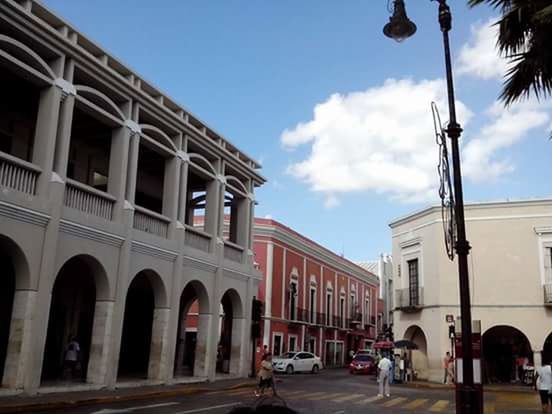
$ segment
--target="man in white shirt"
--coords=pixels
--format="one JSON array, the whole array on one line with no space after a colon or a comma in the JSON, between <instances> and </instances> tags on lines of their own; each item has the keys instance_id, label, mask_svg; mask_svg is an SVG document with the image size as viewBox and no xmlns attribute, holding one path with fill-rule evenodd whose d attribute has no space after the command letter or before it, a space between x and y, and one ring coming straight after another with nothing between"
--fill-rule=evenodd
<instances>
[{"instance_id":1,"label":"man in white shirt","mask_svg":"<svg viewBox=\"0 0 552 414\"><path fill-rule=\"evenodd\" d=\"M384 394L386 397L390 397L389 385L389 377L390 369L392 365L391 361L388 358L385 354L378 364L379 376L379 392L378 397L383 397Z\"/></svg>"},{"instance_id":2,"label":"man in white shirt","mask_svg":"<svg viewBox=\"0 0 552 414\"><path fill-rule=\"evenodd\" d=\"M552 411L548 411L552 406L552 369L550 364L547 360L541 367L537 368L536 373L536 387L540 395L542 407L543 414L546 414Z\"/></svg>"}]
</instances>

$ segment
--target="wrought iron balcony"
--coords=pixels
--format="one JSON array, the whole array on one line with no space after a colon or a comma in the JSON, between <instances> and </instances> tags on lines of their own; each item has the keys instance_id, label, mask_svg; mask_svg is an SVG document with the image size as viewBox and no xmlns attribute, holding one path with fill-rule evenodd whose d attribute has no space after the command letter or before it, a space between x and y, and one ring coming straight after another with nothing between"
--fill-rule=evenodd
<instances>
[{"instance_id":1,"label":"wrought iron balcony","mask_svg":"<svg viewBox=\"0 0 552 414\"><path fill-rule=\"evenodd\" d=\"M398 289L395 291L396 295L395 302L396 309L406 312L415 312L421 310L423 307L423 288L420 287L416 289L407 288L405 289Z\"/></svg>"}]
</instances>

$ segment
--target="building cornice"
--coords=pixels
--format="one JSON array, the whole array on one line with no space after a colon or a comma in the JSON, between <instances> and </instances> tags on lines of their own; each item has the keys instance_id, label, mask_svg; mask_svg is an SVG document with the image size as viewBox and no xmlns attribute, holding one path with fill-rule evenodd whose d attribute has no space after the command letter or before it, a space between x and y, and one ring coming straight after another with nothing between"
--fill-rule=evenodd
<instances>
[{"instance_id":1,"label":"building cornice","mask_svg":"<svg viewBox=\"0 0 552 414\"><path fill-rule=\"evenodd\" d=\"M270 221L274 224L267 224L255 223L254 232L254 237L267 237L278 241L310 256L314 258L323 264L327 264L337 271L344 274L350 275L364 282L377 286L379 282L377 276L371 273L352 262L340 257L312 241L289 230L273 220Z\"/></svg>"}]
</instances>

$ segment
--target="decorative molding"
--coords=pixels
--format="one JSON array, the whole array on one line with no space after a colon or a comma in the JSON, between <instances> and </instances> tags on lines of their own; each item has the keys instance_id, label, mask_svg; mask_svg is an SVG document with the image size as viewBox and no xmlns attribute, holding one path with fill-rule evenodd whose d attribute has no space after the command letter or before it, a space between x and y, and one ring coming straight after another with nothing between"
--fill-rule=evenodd
<instances>
[{"instance_id":1,"label":"decorative molding","mask_svg":"<svg viewBox=\"0 0 552 414\"><path fill-rule=\"evenodd\" d=\"M50 220L50 216L45 214L41 213L12 204L0 201L0 215L19 221L39 226L40 227L46 227L46 226Z\"/></svg>"},{"instance_id":2,"label":"decorative molding","mask_svg":"<svg viewBox=\"0 0 552 414\"><path fill-rule=\"evenodd\" d=\"M224 239L220 237L217 237L216 239L216 243L219 245L224 245Z\"/></svg>"},{"instance_id":3,"label":"decorative molding","mask_svg":"<svg viewBox=\"0 0 552 414\"><path fill-rule=\"evenodd\" d=\"M400 243L399 242L399 247L402 249L418 245L421 245L422 241L422 238L420 237L414 237L416 238L409 239Z\"/></svg>"},{"instance_id":4,"label":"decorative molding","mask_svg":"<svg viewBox=\"0 0 552 414\"><path fill-rule=\"evenodd\" d=\"M185 229L185 227L181 222L177 220L176 223L175 227L178 229Z\"/></svg>"},{"instance_id":5,"label":"decorative molding","mask_svg":"<svg viewBox=\"0 0 552 414\"><path fill-rule=\"evenodd\" d=\"M129 210L134 211L135 209L133 205L127 200L125 200L123 204L123 209L125 210Z\"/></svg>"},{"instance_id":6,"label":"decorative molding","mask_svg":"<svg viewBox=\"0 0 552 414\"><path fill-rule=\"evenodd\" d=\"M189 154L184 151L180 150L178 150L177 153L177 157L181 159L184 162L190 162L190 158Z\"/></svg>"},{"instance_id":7,"label":"decorative molding","mask_svg":"<svg viewBox=\"0 0 552 414\"><path fill-rule=\"evenodd\" d=\"M224 277L225 276L226 276L233 279L244 281L246 281L251 278L254 279L258 279L253 274L249 274L241 272L231 269L227 268L223 268Z\"/></svg>"},{"instance_id":8,"label":"decorative molding","mask_svg":"<svg viewBox=\"0 0 552 414\"><path fill-rule=\"evenodd\" d=\"M173 251L166 250L161 248L144 243L136 241L132 241L131 246L131 250L132 252L144 254L153 257L159 258L168 261L172 262L176 260L178 253Z\"/></svg>"},{"instance_id":9,"label":"decorative molding","mask_svg":"<svg viewBox=\"0 0 552 414\"><path fill-rule=\"evenodd\" d=\"M534 230L537 235L541 236L547 234L551 234L552 236L552 226L540 226L538 227L534 227Z\"/></svg>"},{"instance_id":10,"label":"decorative molding","mask_svg":"<svg viewBox=\"0 0 552 414\"><path fill-rule=\"evenodd\" d=\"M60 232L82 238L87 239L116 247L120 247L123 243L125 239L123 237L108 233L103 231L62 219L60 222L59 228Z\"/></svg>"},{"instance_id":11,"label":"decorative molding","mask_svg":"<svg viewBox=\"0 0 552 414\"><path fill-rule=\"evenodd\" d=\"M61 178L61 176L55 172L52 172L50 180L50 182L54 183L58 183L63 184L66 182Z\"/></svg>"},{"instance_id":12,"label":"decorative molding","mask_svg":"<svg viewBox=\"0 0 552 414\"><path fill-rule=\"evenodd\" d=\"M222 184L226 184L227 182L227 180L225 176L221 174L217 174L216 176L216 180L220 182Z\"/></svg>"},{"instance_id":13,"label":"decorative molding","mask_svg":"<svg viewBox=\"0 0 552 414\"><path fill-rule=\"evenodd\" d=\"M183 259L183 267L188 266L199 270L203 270L214 274L216 271L218 267L216 264L213 264L196 258L188 256L184 256Z\"/></svg>"},{"instance_id":14,"label":"decorative molding","mask_svg":"<svg viewBox=\"0 0 552 414\"><path fill-rule=\"evenodd\" d=\"M62 78L56 78L54 81L54 85L60 88L62 92L62 100L69 96L69 95L76 96L77 92L75 87L73 84Z\"/></svg>"},{"instance_id":15,"label":"decorative molding","mask_svg":"<svg viewBox=\"0 0 552 414\"><path fill-rule=\"evenodd\" d=\"M248 192L247 195L247 197L249 200L254 202L255 201L255 197L254 193L250 192Z\"/></svg>"},{"instance_id":16,"label":"decorative molding","mask_svg":"<svg viewBox=\"0 0 552 414\"><path fill-rule=\"evenodd\" d=\"M138 123L132 120L128 119L124 121L124 126L125 126L134 134L132 135L137 135L141 133L142 129Z\"/></svg>"}]
</instances>

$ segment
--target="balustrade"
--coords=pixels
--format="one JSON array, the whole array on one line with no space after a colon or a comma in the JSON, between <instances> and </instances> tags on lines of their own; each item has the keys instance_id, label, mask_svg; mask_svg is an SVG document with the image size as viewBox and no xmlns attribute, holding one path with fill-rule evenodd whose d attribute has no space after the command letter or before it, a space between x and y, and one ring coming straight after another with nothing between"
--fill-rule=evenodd
<instances>
[{"instance_id":1,"label":"balustrade","mask_svg":"<svg viewBox=\"0 0 552 414\"><path fill-rule=\"evenodd\" d=\"M37 180L40 173L41 169L35 165L0 151L0 186L6 187L26 194L35 195Z\"/></svg>"}]
</instances>

